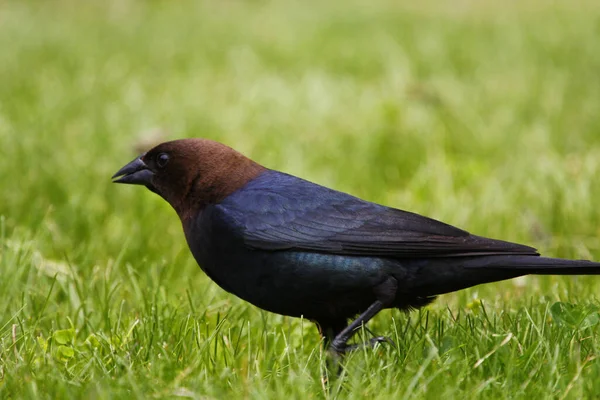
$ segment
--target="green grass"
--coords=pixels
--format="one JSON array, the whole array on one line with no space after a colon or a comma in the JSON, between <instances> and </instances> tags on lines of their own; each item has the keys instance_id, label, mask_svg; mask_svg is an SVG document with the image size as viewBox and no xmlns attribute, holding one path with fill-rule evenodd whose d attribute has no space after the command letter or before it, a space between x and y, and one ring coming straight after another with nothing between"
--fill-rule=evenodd
<instances>
[{"instance_id":1,"label":"green grass","mask_svg":"<svg viewBox=\"0 0 600 400\"><path fill-rule=\"evenodd\" d=\"M225 142L264 164L374 201L432 216L479 234L534 245L550 256L600 260L600 50L600 8L596 2L488 1L401 3L393 1L251 1L191 2L114 0L104 1L0 1L0 275L0 398L325 398L330 399L449 398L595 398L600 391L600 343L599 304L600 277L533 277L482 286L442 297L426 309L408 314L387 310L368 325L374 332L391 336L399 346L357 352L345 359L345 373L326 390L321 382L325 358L316 329L309 322L266 313L222 291L200 271L188 251L175 213L158 197L140 188L111 185L110 175L135 155L139 147L157 133L161 138L205 137Z\"/></svg>"}]
</instances>

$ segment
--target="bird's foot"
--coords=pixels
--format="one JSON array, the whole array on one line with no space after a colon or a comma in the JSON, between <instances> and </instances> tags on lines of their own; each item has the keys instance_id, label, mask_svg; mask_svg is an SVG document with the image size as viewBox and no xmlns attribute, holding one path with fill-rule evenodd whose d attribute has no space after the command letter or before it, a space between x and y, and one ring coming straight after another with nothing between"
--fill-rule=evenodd
<instances>
[{"instance_id":1,"label":"bird's foot","mask_svg":"<svg viewBox=\"0 0 600 400\"><path fill-rule=\"evenodd\" d=\"M388 343L395 347L396 345L389 337L379 336L380 337L375 337L365 342L357 344L350 345L334 340L330 346L330 351L335 354L339 356L352 351L360 349L366 347L372 348L381 343Z\"/></svg>"}]
</instances>

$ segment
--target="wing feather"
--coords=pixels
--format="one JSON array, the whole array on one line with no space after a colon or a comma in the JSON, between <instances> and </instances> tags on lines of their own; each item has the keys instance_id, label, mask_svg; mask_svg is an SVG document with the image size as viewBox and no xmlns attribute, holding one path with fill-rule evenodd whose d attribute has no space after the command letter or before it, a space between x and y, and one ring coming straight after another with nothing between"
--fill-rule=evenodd
<instances>
[{"instance_id":1,"label":"wing feather","mask_svg":"<svg viewBox=\"0 0 600 400\"><path fill-rule=\"evenodd\" d=\"M538 255L537 250L528 246L472 235L465 231L439 221L413 213L368 202L344 193L332 190L286 174L269 171L223 201L217 207L223 216L230 219L249 248L274 251L284 249L322 252L342 255L379 256L400 258L438 257L503 254L522 255Z\"/></svg>"}]
</instances>

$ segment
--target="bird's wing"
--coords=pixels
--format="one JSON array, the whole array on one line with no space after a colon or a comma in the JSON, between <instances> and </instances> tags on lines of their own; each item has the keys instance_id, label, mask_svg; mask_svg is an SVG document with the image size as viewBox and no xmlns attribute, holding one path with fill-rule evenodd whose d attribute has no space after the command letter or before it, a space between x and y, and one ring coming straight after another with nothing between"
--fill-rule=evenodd
<instances>
[{"instance_id":1,"label":"bird's wing","mask_svg":"<svg viewBox=\"0 0 600 400\"><path fill-rule=\"evenodd\" d=\"M502 254L525 255L539 255L535 249L527 246L476 236L450 225L417 214L372 203L284 174L272 172L266 177L261 177L225 200L218 207L250 248L274 251L289 249L362 256L383 256L397 258L441 257Z\"/></svg>"}]
</instances>

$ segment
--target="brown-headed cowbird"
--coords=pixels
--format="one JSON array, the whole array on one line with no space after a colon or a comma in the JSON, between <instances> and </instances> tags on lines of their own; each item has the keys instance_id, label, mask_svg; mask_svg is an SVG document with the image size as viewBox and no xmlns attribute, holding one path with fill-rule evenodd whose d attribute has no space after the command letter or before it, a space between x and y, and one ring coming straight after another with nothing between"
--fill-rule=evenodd
<instances>
[{"instance_id":1,"label":"brown-headed cowbird","mask_svg":"<svg viewBox=\"0 0 600 400\"><path fill-rule=\"evenodd\" d=\"M417 214L372 203L262 166L223 144L204 139L184 139L160 144L125 166L114 175L115 182L144 185L170 203L181 220L187 241L193 255L203 271L223 289L265 310L295 317L303 316L315 322L335 353L342 353L354 347L346 343L359 327L384 308L412 309L427 305L438 295L485 283L503 280L529 274L600 274L600 264L587 261L544 258L532 247L477 236L452 226ZM385 340L379 337L371 340L370 344Z\"/></svg>"}]
</instances>

